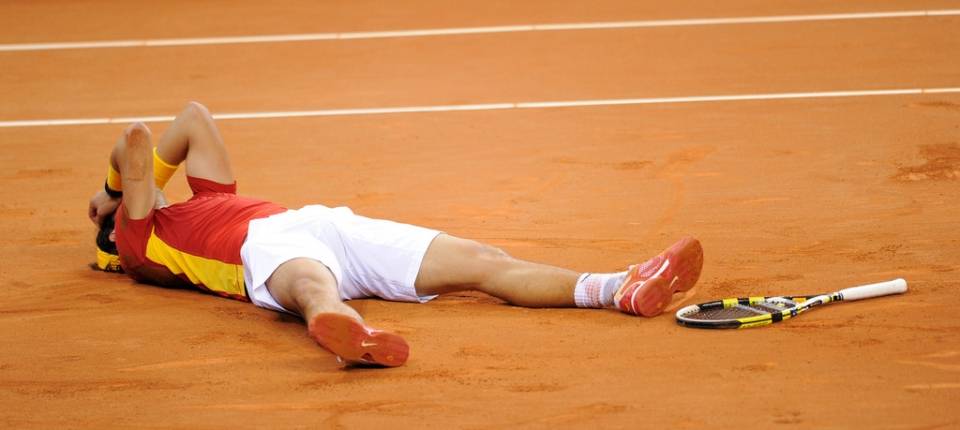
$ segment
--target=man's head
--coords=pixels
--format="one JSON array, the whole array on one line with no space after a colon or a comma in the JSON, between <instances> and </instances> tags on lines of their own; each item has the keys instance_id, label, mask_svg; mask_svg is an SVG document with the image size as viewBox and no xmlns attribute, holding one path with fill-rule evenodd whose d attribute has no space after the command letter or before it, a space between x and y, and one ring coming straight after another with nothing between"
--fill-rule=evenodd
<instances>
[{"instance_id":1,"label":"man's head","mask_svg":"<svg viewBox=\"0 0 960 430\"><path fill-rule=\"evenodd\" d=\"M120 259L115 241L114 228L114 214L109 214L102 222L96 238L97 255L96 262L96 266L101 270L109 272L122 273L123 271L120 264Z\"/></svg>"}]
</instances>

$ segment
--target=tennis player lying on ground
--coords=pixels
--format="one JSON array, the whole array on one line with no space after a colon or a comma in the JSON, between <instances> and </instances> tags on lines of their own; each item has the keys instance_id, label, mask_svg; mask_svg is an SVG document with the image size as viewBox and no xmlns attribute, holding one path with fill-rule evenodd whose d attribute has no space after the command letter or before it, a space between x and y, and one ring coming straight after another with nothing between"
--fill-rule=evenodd
<instances>
[{"instance_id":1,"label":"tennis player lying on ground","mask_svg":"<svg viewBox=\"0 0 960 430\"><path fill-rule=\"evenodd\" d=\"M206 107L190 102L152 148L150 131L142 122L130 125L112 150L105 188L90 199L89 218L99 226L97 267L110 271L123 271L137 281L171 287L190 286L235 299L246 300L264 308L300 315L307 323L309 336L349 364L399 366L407 360L409 347L399 335L370 328L344 300L374 297L395 301L426 302L440 294L468 290L481 291L517 306L614 308L626 313L651 317L660 314L676 292L688 291L697 282L702 266L702 249L697 239L684 238L654 258L617 273L582 273L516 259L496 248L421 227L361 217L345 207L333 208L315 205L292 211L269 202L236 196L236 184L222 139ZM193 197L183 202L167 206L160 191L183 162Z\"/></svg>"}]
</instances>

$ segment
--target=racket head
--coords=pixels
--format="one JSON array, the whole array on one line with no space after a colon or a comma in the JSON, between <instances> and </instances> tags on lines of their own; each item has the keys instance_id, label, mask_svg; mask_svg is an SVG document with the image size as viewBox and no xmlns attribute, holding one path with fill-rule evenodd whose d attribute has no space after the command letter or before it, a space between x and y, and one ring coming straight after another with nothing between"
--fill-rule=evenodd
<instances>
[{"instance_id":1,"label":"racket head","mask_svg":"<svg viewBox=\"0 0 960 430\"><path fill-rule=\"evenodd\" d=\"M763 326L782 321L797 315L800 311L800 306L806 301L819 295L786 297L782 296L730 298L692 305L679 309L676 313L676 320L678 324L689 327L715 329L737 329Z\"/></svg>"}]
</instances>

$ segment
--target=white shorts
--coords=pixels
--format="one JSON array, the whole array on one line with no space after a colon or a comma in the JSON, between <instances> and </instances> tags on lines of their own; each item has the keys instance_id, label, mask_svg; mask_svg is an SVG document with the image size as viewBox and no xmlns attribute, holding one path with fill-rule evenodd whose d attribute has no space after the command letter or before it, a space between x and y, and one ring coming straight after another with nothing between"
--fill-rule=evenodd
<instances>
[{"instance_id":1,"label":"white shorts","mask_svg":"<svg viewBox=\"0 0 960 430\"><path fill-rule=\"evenodd\" d=\"M241 255L248 298L257 306L279 311L292 313L280 305L268 291L265 282L282 263L297 258L308 258L316 260L328 267L336 279L340 296L344 300L373 297L394 301L425 302L436 296L421 297L416 294L415 284L423 258L431 242L441 232L426 228L356 215L347 207L330 208L320 205L313 205L249 222L247 237L241 249Z\"/></svg>"}]
</instances>

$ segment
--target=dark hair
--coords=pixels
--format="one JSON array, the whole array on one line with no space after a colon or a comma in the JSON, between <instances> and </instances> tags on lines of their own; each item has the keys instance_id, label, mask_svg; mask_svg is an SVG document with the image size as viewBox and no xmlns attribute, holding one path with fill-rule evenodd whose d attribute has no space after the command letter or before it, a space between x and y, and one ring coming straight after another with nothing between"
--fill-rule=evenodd
<instances>
[{"instance_id":1,"label":"dark hair","mask_svg":"<svg viewBox=\"0 0 960 430\"><path fill-rule=\"evenodd\" d=\"M115 242L110 240L110 234L113 233L115 225L114 212L104 218L102 222L96 238L96 244L98 249L104 252L114 255L118 255L117 247Z\"/></svg>"}]
</instances>

